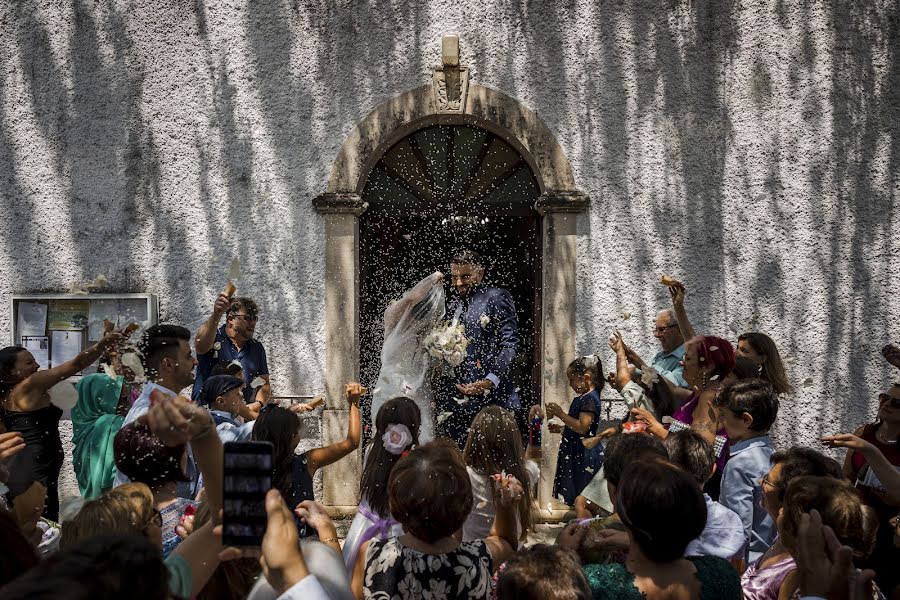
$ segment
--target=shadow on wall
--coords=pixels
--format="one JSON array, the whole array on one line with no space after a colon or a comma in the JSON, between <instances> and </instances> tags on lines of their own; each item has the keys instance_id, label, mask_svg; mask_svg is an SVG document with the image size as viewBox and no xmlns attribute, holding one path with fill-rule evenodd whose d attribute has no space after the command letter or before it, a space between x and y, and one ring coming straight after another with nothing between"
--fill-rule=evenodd
<instances>
[{"instance_id":1,"label":"shadow on wall","mask_svg":"<svg viewBox=\"0 0 900 600\"><path fill-rule=\"evenodd\" d=\"M898 293L889 263L896 262L900 246L897 235L900 158L900 9L895 2L892 11L878 11L863 3L839 3L834 3L830 22L835 24L835 42L832 57L831 123L833 142L829 149L831 186L837 193L840 212L830 225L827 235L829 243L820 248L821 266L828 275L830 318L828 324L827 370L832 375L828 386L838 398L847 398L852 409L863 410L873 405L874 399L860 396L855 391L872 388L867 365L877 353L881 339L864 339L861 334L874 325L886 336L897 332L897 312L891 314L891 304L882 300ZM876 380L887 388L889 367L883 366ZM886 269L874 270L867 257L878 257ZM886 68L879 65L875 54L886 53L889 63ZM848 356L840 356L841 347L859 349ZM850 430L859 424L842 421L843 429ZM847 273L833 267L840 261L847 265ZM839 296L841 288L851 290L851 298ZM871 182L879 179L888 184L876 187ZM880 72L885 74L884 81L877 81Z\"/></svg>"},{"instance_id":2,"label":"shadow on wall","mask_svg":"<svg viewBox=\"0 0 900 600\"><path fill-rule=\"evenodd\" d=\"M4 51L2 61L20 73L39 132L48 143L40 147L49 153L54 173L62 183L67 201L57 207L74 229L74 263L84 265L96 262L98 238L103 241L105 255L119 258L109 262L109 277L129 281L134 259L129 243L135 232L135 204L143 199L158 205L159 184L152 137L143 130L140 104L142 91L141 68L130 54L131 43L122 15L109 6L103 13L103 22L96 22L94 9L81 2L72 3L73 19L65 74L59 67L61 61L46 24L41 20L38 2L26 0L12 4L10 24L14 26L15 53ZM11 131L12 115L0 115L0 135L4 140L4 160L0 162L1 176L13 186L1 196L16 222L27 230L7 239L7 256L21 257L21 240L28 240L33 250L32 261L13 260L6 266L13 271L10 282L28 278L22 270L59 261L47 231L30 231L40 213L33 198L39 199L47 190L19 188ZM68 276L74 279L81 274L69 264L48 274L47 288L65 289L67 282L59 278ZM10 98L3 98L0 108L10 106ZM109 41L101 48L100 36ZM37 150L32 147L19 149L25 152Z\"/></svg>"},{"instance_id":3,"label":"shadow on wall","mask_svg":"<svg viewBox=\"0 0 900 600\"><path fill-rule=\"evenodd\" d=\"M16 226L15 235L0 236L11 287L28 280L30 265L49 264L47 285L60 290L79 268L104 268L117 287L136 289L165 282L168 292L214 287L229 258L187 251L196 235L228 240L241 256L261 256L260 276L267 284L266 320L290 324L286 331L268 331L285 348L316 348L319 305L302 297L319 294L319 265L283 261L299 245L318 246L321 221L310 209L311 198L324 189L331 162L356 122L381 101L426 83L441 33L458 30L475 79L524 101L555 131L575 166L579 186L594 198L591 242L598 250L613 237L623 238L628 254L612 258L640 273L660 258L701 280L690 291L699 329L721 329L744 312L758 314L765 303L765 323L782 322L787 355L797 353L810 338L803 328L826 332L817 373L828 375L821 391L855 402L846 415L866 413L871 399L859 395L887 377L872 362L878 341L857 339L890 328L890 257L898 253L896 179L900 166L900 17L895 6L837 2L778 3L772 16L730 0L601 2L587 7L575 1L520 0L452 5L411 1L389 13L375 3L306 3L289 0L260 0L249 10L199 1L174 9L147 6L129 12L111 0L72 2L66 44L56 43L47 5L39 0L21 0L4 21L0 72L20 74L39 136L49 140L50 162L65 191L66 214L79 227L72 264L61 264L33 218L41 191L24 184L16 157L23 152L45 152L42 145L24 145L7 85L0 88L0 209ZM798 56L787 62L788 95L808 97L798 121L831 115L821 137L828 142L797 168L792 153L790 131L767 132L762 191L754 181L761 167L728 169L728 155L735 152L733 114L745 106L730 97L735 87L750 86L747 107L764 120L779 85L772 62L747 58L742 38L762 26L798 34ZM770 212L776 241L792 240L791 182L798 172L808 178L806 207L836 193L836 214L820 221L811 248L795 249L822 272L827 302L816 323L806 323L791 261L759 231L747 232L760 255L741 282L728 268L741 260L739 239L743 204ZM164 15L195 37L189 60L200 72L178 80L194 87L185 95L201 106L192 132L194 157L184 159L165 152L172 142L150 128L164 118L148 110L146 48L166 52ZM189 323L207 313L211 299L195 291L164 308L164 317ZM613 315L625 296L618 283L602 278L592 290L595 314ZM193 225L178 218L177 203L197 204L202 222ZM736 59L752 62L752 81L737 81ZM638 128L646 123L671 135L651 143ZM579 323L595 341L607 338L601 322ZM653 318L652 298L645 293L632 312ZM292 373L302 369L296 352L278 355ZM826 80L831 94L823 98L808 81ZM183 190L170 180L185 175L197 188ZM147 248L161 251L164 259L148 267ZM248 106L258 102L260 123L252 122ZM738 287L749 301L728 297ZM284 222L268 222L275 208ZM822 75L823 50L831 54ZM577 71L566 63L578 56ZM832 31L815 30L824 21Z\"/></svg>"}]
</instances>

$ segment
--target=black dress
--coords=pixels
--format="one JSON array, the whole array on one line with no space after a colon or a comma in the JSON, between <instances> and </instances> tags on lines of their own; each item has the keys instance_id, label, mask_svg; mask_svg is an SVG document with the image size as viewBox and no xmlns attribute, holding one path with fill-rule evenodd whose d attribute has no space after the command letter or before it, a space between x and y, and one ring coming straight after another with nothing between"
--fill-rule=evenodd
<instances>
[{"instance_id":1,"label":"black dress","mask_svg":"<svg viewBox=\"0 0 900 600\"><path fill-rule=\"evenodd\" d=\"M17 431L21 433L26 445L24 449L9 460L10 479L7 484L10 490L10 497L15 503L15 497L26 491L34 481L39 481L47 487L47 497L43 517L54 522L58 521L59 504L58 491L58 480L64 457L59 431L59 423L63 411L55 406L49 405L43 408L28 412L4 411L3 416L4 425L9 432Z\"/></svg>"},{"instance_id":2,"label":"black dress","mask_svg":"<svg viewBox=\"0 0 900 600\"><path fill-rule=\"evenodd\" d=\"M300 503L307 500L314 501L314 497L313 480L308 471L308 453L304 453L293 457L292 464L291 494L286 499L289 509L293 512ZM295 522L297 526L300 537L316 537L317 533L315 529L303 523L295 512Z\"/></svg>"}]
</instances>

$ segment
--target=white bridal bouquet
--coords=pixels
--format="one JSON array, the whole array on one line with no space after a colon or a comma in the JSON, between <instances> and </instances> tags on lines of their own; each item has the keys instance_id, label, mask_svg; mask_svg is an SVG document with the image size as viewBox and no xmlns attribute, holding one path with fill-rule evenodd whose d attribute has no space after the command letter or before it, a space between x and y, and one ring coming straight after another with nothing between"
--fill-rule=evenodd
<instances>
[{"instance_id":1,"label":"white bridal bouquet","mask_svg":"<svg viewBox=\"0 0 900 600\"><path fill-rule=\"evenodd\" d=\"M469 341L465 334L464 325L454 320L453 324L444 322L429 333L424 340L424 346L430 356L444 361L453 367L459 366L465 358Z\"/></svg>"}]
</instances>

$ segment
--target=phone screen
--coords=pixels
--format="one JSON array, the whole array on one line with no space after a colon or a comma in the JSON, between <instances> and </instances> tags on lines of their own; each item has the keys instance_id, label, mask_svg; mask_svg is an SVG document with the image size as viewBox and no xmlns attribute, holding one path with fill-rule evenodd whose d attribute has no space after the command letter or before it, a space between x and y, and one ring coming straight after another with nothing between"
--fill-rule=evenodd
<instances>
[{"instance_id":1,"label":"phone screen","mask_svg":"<svg viewBox=\"0 0 900 600\"><path fill-rule=\"evenodd\" d=\"M259 547L266 530L267 518L265 507L265 496L272 487L272 476L273 470L272 459L273 447L270 442L229 442L224 445L223 544L227 546L248 547Z\"/></svg>"}]
</instances>

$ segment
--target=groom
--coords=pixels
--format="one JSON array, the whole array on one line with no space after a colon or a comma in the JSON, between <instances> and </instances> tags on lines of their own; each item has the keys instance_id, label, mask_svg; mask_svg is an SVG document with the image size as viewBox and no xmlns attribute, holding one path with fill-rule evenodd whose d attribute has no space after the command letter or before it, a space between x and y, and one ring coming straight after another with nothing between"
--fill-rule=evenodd
<instances>
[{"instance_id":1,"label":"groom","mask_svg":"<svg viewBox=\"0 0 900 600\"><path fill-rule=\"evenodd\" d=\"M458 316L469 342L466 359L456 368L451 381L445 383L441 409L444 414L451 413L441 424L442 434L455 440L461 449L464 447L471 421L479 410L492 403L508 409L518 408L520 404L517 389L508 377L511 364L516 356L519 339L517 317L512 297L508 290L481 285L485 272L481 256L470 250L460 250L453 255L450 262L451 282L457 293L448 304L447 317L451 320Z\"/></svg>"}]
</instances>

